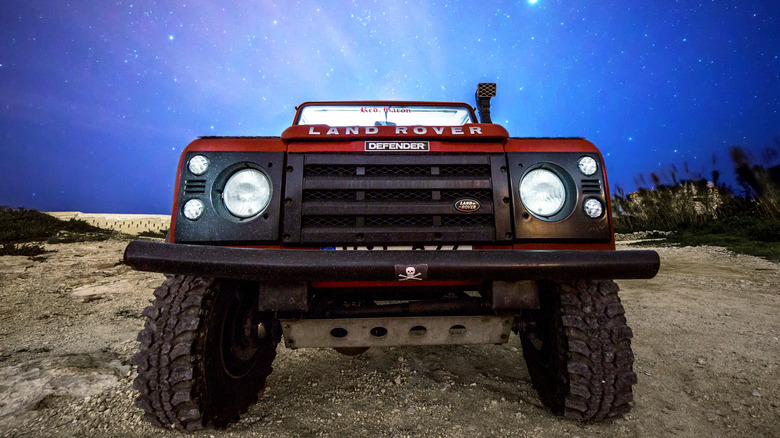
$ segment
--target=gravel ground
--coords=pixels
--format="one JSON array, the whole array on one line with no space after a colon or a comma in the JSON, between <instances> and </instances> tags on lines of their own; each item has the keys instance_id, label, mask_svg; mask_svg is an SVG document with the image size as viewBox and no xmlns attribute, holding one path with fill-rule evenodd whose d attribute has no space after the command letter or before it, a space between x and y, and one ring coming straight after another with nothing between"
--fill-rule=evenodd
<instances>
[{"instance_id":1,"label":"gravel ground","mask_svg":"<svg viewBox=\"0 0 780 438\"><path fill-rule=\"evenodd\" d=\"M780 265L753 257L736 255L715 247L657 248L662 258L662 270L654 280L619 281L629 324L634 330L635 369L639 377L633 411L623 419L604 424L581 424L556 418L541 406L531 385L516 335L503 346L462 346L374 349L354 358L324 349L289 350L281 347L264 395L239 422L226 430L198 432L192 436L343 437L435 437L734 436L778 436L780 418ZM133 406L135 372L128 361L137 348L136 335L143 325L141 310L152 301L152 290L163 281L163 275L134 272L120 262L126 240L46 246L55 251L36 258L0 256L0 436L180 436L152 428L142 420L140 411Z\"/></svg>"}]
</instances>

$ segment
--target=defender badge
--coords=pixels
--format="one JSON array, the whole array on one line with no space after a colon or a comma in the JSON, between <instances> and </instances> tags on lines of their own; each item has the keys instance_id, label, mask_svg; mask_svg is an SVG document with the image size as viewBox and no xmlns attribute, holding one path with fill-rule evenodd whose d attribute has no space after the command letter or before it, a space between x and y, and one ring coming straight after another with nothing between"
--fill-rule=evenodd
<instances>
[{"instance_id":1,"label":"defender badge","mask_svg":"<svg viewBox=\"0 0 780 438\"><path fill-rule=\"evenodd\" d=\"M477 200L469 198L465 198L456 201L453 206L457 210L461 212L468 213L476 211L480 208L481 204Z\"/></svg>"},{"instance_id":2,"label":"defender badge","mask_svg":"<svg viewBox=\"0 0 780 438\"><path fill-rule=\"evenodd\" d=\"M406 151L422 151L426 152L430 151L430 143L427 141L364 141L364 147L366 152L375 151L403 152Z\"/></svg>"}]
</instances>

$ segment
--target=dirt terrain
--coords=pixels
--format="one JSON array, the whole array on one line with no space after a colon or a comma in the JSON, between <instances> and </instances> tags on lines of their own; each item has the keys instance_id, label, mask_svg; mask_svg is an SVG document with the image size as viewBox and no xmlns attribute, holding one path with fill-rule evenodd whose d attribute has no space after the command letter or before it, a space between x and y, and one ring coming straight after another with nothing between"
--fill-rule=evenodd
<instances>
[{"instance_id":1,"label":"dirt terrain","mask_svg":"<svg viewBox=\"0 0 780 438\"><path fill-rule=\"evenodd\" d=\"M757 258L732 254L720 248L681 248L658 248L663 263L659 275L653 280L618 281L628 320L634 331L635 369L639 377L633 411L623 419L605 424L580 424L553 417L539 402L529 380L516 335L506 345L373 349L357 357L345 357L331 350L280 350L264 394L239 423L224 431L205 431L193 436L344 437L449 437L724 436L779 436L780 427L780 265ZM161 274L136 273L121 263L125 240L46 246L53 251L36 258L0 256L0 436L181 436L176 432L162 432L146 424L133 404L131 356L137 348L136 335L144 323L140 313L152 299L152 290L164 280Z\"/></svg>"}]
</instances>

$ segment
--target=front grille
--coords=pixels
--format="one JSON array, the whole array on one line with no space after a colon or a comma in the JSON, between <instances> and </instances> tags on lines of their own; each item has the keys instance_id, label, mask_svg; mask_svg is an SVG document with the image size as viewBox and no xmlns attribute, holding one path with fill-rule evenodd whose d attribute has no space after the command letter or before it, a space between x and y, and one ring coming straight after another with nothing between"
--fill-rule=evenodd
<instances>
[{"instance_id":1,"label":"front grille","mask_svg":"<svg viewBox=\"0 0 780 438\"><path fill-rule=\"evenodd\" d=\"M304 227L326 227L330 228L351 227L356 226L356 218L351 216L306 216L303 222Z\"/></svg>"},{"instance_id":2,"label":"front grille","mask_svg":"<svg viewBox=\"0 0 780 438\"><path fill-rule=\"evenodd\" d=\"M412 165L382 166L370 165L365 167L365 176L372 176L403 177L420 176L426 176L431 174L431 166Z\"/></svg>"},{"instance_id":3,"label":"front grille","mask_svg":"<svg viewBox=\"0 0 780 438\"><path fill-rule=\"evenodd\" d=\"M331 176L348 176L355 175L355 166L339 165L328 166L318 165L311 166L307 166L304 177Z\"/></svg>"},{"instance_id":4,"label":"front grille","mask_svg":"<svg viewBox=\"0 0 780 438\"><path fill-rule=\"evenodd\" d=\"M489 165L444 165L440 166L430 165L395 165L391 166L369 165L310 165L305 168L304 177L333 177L356 176L376 176L405 178L415 176L429 176L434 175L461 177L490 177L490 169Z\"/></svg>"},{"instance_id":5,"label":"front grille","mask_svg":"<svg viewBox=\"0 0 780 438\"><path fill-rule=\"evenodd\" d=\"M304 202L339 201L366 201L389 202L436 201L440 200L453 202L465 198L475 199L489 202L492 197L492 193L491 189L477 190L411 190L310 190L304 192Z\"/></svg>"},{"instance_id":6,"label":"front grille","mask_svg":"<svg viewBox=\"0 0 780 438\"><path fill-rule=\"evenodd\" d=\"M507 189L506 174L500 171L505 162L501 155L477 154L466 155L418 154L410 155L324 154L289 154L288 165L285 218L285 240L307 244L392 243L439 242L465 243L496 242L496 217L494 205L494 191L497 183L502 200ZM458 200L476 200L480 208L472 212L459 212L455 207ZM501 239L507 234L502 223ZM501 175L498 181L494 181L496 175Z\"/></svg>"},{"instance_id":7,"label":"front grille","mask_svg":"<svg viewBox=\"0 0 780 438\"><path fill-rule=\"evenodd\" d=\"M433 196L432 192L427 190L373 190L365 192L365 199L369 201L388 202L402 202L419 201L426 202L432 200Z\"/></svg>"},{"instance_id":8,"label":"front grille","mask_svg":"<svg viewBox=\"0 0 780 438\"><path fill-rule=\"evenodd\" d=\"M439 173L443 176L470 177L484 177L490 175L490 167L486 165L484 166L442 166Z\"/></svg>"},{"instance_id":9,"label":"front grille","mask_svg":"<svg viewBox=\"0 0 780 438\"><path fill-rule=\"evenodd\" d=\"M446 226L467 226L490 225L492 218L485 215L448 215L442 217L442 224Z\"/></svg>"},{"instance_id":10,"label":"front grille","mask_svg":"<svg viewBox=\"0 0 780 438\"><path fill-rule=\"evenodd\" d=\"M384 216L365 216L365 227L421 227L430 226L434 225L433 216L423 215L388 215Z\"/></svg>"}]
</instances>

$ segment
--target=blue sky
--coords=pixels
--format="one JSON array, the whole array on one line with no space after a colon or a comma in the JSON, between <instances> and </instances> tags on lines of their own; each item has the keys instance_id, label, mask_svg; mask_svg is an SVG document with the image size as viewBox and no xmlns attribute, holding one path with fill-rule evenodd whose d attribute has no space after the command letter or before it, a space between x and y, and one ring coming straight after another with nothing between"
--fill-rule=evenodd
<instances>
[{"instance_id":1,"label":"blue sky","mask_svg":"<svg viewBox=\"0 0 780 438\"><path fill-rule=\"evenodd\" d=\"M569 2L547 0L506 2L440 1L287 1L281 2L29 1L5 0L0 7L0 205L41 209L115 213L170 213L176 165L182 149L198 135L277 135L292 122L295 106L303 101L366 99L460 101L471 103L477 82L497 82L499 96L493 100L493 121L504 125L513 136L583 136L597 145L605 155L611 184L633 191L638 174L668 173L672 165L708 176L715 166L730 181L729 146L739 145L759 153L780 135L780 1L629 1Z\"/></svg>"}]
</instances>

